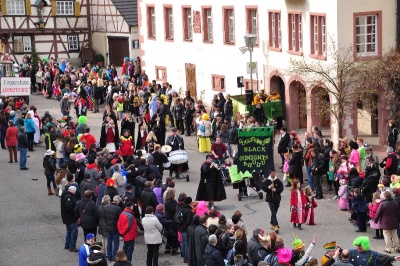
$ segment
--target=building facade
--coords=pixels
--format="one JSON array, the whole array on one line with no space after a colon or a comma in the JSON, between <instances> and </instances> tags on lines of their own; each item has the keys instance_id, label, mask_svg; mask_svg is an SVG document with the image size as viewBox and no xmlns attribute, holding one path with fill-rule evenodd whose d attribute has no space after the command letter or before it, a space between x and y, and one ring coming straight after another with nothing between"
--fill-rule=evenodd
<instances>
[{"instance_id":1,"label":"building facade","mask_svg":"<svg viewBox=\"0 0 400 266\"><path fill-rule=\"evenodd\" d=\"M280 92L284 106L284 117L289 129L306 128L310 130L313 125L322 126L331 126L332 136L338 136L338 128L328 109L324 116L314 110L324 106L321 102L331 103L330 95L316 97L321 89L307 84L300 77L287 74L291 59L300 59L304 57L320 60L322 64L332 64L332 59L328 52L328 46L333 43L344 45L354 45L356 58L365 56L379 58L385 50L395 46L396 14L396 1L352 0L310 0L238 1L232 6L232 1L224 0L216 1L206 0L201 2L188 0L162 1L139 0L139 26L142 64L148 75L159 81L168 81L173 84L176 90L183 92L187 88L194 95L209 103L213 95L220 92L238 95L242 92L237 86L237 76L244 76L244 87L250 89L250 76L246 72L246 66L249 62L249 53L242 54L239 48L245 46L244 35L250 33L258 35L253 54L253 62L257 62L257 67L253 72L253 90L264 89L268 93L275 91ZM351 137L361 134L379 134L381 143L386 139L386 129L387 113L385 107L378 110L369 110L365 108L351 114L346 114L345 129L344 135ZM382 97L378 95L374 99L384 105Z\"/></svg>"},{"instance_id":2,"label":"building facade","mask_svg":"<svg viewBox=\"0 0 400 266\"><path fill-rule=\"evenodd\" d=\"M48 58L69 59L78 65L86 61L91 61L97 52L106 57L106 63L122 65L122 57L135 57L139 55L139 47L137 23L137 2L128 0L1 0L0 11L0 36L1 42L0 51L10 54L16 62L21 62L23 55L29 54L35 49L41 58Z\"/></svg>"}]
</instances>

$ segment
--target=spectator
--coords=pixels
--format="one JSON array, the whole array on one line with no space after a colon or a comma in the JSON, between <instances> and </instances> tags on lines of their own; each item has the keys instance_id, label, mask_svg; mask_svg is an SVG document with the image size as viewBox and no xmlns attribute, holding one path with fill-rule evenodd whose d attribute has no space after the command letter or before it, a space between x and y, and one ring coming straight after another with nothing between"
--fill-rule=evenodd
<instances>
[{"instance_id":1,"label":"spectator","mask_svg":"<svg viewBox=\"0 0 400 266\"><path fill-rule=\"evenodd\" d=\"M158 266L159 248L162 242L162 237L161 233L163 228L157 217L153 214L155 209L151 206L147 206L145 212L145 216L142 220L142 224L144 229L144 239L147 246L147 266Z\"/></svg>"},{"instance_id":2,"label":"spectator","mask_svg":"<svg viewBox=\"0 0 400 266\"><path fill-rule=\"evenodd\" d=\"M76 203L73 196L76 192L76 186L71 186L66 190L64 190L61 196L61 215L63 223L66 225L66 235L64 249L69 249L70 252L78 252L76 245L77 238L78 234L78 227L76 223L77 219L75 212Z\"/></svg>"},{"instance_id":3,"label":"spectator","mask_svg":"<svg viewBox=\"0 0 400 266\"><path fill-rule=\"evenodd\" d=\"M205 252L206 256L205 263L206 266L224 266L225 264L224 259L221 253L216 246L217 246L217 239L216 235L213 234L208 237L208 244L206 247Z\"/></svg>"},{"instance_id":4,"label":"spectator","mask_svg":"<svg viewBox=\"0 0 400 266\"><path fill-rule=\"evenodd\" d=\"M118 205L121 201L121 197L117 195L113 197L113 203L109 204L104 207L104 212L106 228L107 236L107 257L109 262L115 261L115 257L119 246L119 234L117 225L119 217L121 213L121 209Z\"/></svg>"},{"instance_id":5,"label":"spectator","mask_svg":"<svg viewBox=\"0 0 400 266\"><path fill-rule=\"evenodd\" d=\"M134 208L133 202L127 201L124 210L120 215L117 224L119 233L123 238L124 243L123 250L125 253L128 261L132 263L132 256L133 254L135 241L138 235L138 228L137 221L134 216L133 208ZM117 255L118 257L118 252Z\"/></svg>"}]
</instances>

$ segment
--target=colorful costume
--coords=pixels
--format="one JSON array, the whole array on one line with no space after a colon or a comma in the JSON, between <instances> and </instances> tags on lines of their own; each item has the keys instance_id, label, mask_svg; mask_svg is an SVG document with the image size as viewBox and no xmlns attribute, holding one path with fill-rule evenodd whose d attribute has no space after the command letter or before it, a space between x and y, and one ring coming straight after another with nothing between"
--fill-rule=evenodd
<instances>
[{"instance_id":1,"label":"colorful costume","mask_svg":"<svg viewBox=\"0 0 400 266\"><path fill-rule=\"evenodd\" d=\"M340 197L338 201L338 205L340 210L344 211L349 209L349 200L348 202L349 194L347 184L342 182L341 186L339 188L338 192L338 196Z\"/></svg>"},{"instance_id":2,"label":"colorful costume","mask_svg":"<svg viewBox=\"0 0 400 266\"><path fill-rule=\"evenodd\" d=\"M291 213L291 217L290 222L297 224L299 223L300 224L304 223L304 207L307 201L305 195L303 191L298 189L293 189L291 192L290 203Z\"/></svg>"},{"instance_id":3,"label":"colorful costume","mask_svg":"<svg viewBox=\"0 0 400 266\"><path fill-rule=\"evenodd\" d=\"M127 156L135 154L134 153L134 149L132 148L133 144L133 137L131 136L125 137L124 135L120 137L120 149L122 153L121 157L122 155L123 157Z\"/></svg>"},{"instance_id":4,"label":"colorful costume","mask_svg":"<svg viewBox=\"0 0 400 266\"><path fill-rule=\"evenodd\" d=\"M305 221L304 223L308 225L315 225L314 218L314 208L316 208L318 206L316 201L315 200L311 194L310 196L306 196L306 203L307 201L305 208Z\"/></svg>"}]
</instances>

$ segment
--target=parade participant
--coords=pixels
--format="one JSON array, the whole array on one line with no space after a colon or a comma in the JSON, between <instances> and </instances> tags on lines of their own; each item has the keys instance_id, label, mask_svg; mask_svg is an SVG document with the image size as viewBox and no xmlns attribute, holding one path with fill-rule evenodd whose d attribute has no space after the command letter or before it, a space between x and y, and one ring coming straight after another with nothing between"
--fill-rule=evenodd
<instances>
[{"instance_id":1,"label":"parade participant","mask_svg":"<svg viewBox=\"0 0 400 266\"><path fill-rule=\"evenodd\" d=\"M185 136L190 136L191 134L191 128L193 120L194 110L193 106L188 102L186 102L184 108L183 114L182 117L184 122L185 128ZM183 133L183 127L181 132Z\"/></svg>"},{"instance_id":2,"label":"parade participant","mask_svg":"<svg viewBox=\"0 0 400 266\"><path fill-rule=\"evenodd\" d=\"M224 158L225 152L227 157L231 157L230 156L227 146L223 143L221 143L221 138L219 137L217 137L215 143L214 142L211 146L211 153L213 156L213 158L217 159L220 161Z\"/></svg>"},{"instance_id":3,"label":"parade participant","mask_svg":"<svg viewBox=\"0 0 400 266\"><path fill-rule=\"evenodd\" d=\"M308 225L315 225L314 218L314 209L318 206L312 194L312 191L310 187L308 186L307 186L304 193L306 198L305 213L305 221L304 223Z\"/></svg>"},{"instance_id":4,"label":"parade participant","mask_svg":"<svg viewBox=\"0 0 400 266\"><path fill-rule=\"evenodd\" d=\"M120 138L120 149L122 153L122 155L120 155L124 158L124 162L128 156L134 154L134 142L133 138L128 129L124 129L123 132L122 136Z\"/></svg>"},{"instance_id":5,"label":"parade participant","mask_svg":"<svg viewBox=\"0 0 400 266\"><path fill-rule=\"evenodd\" d=\"M334 241L329 243L328 243L323 246L324 250L325 250L325 254L321 257L321 265L324 266L330 259L334 257L336 250L336 242Z\"/></svg>"},{"instance_id":6,"label":"parade participant","mask_svg":"<svg viewBox=\"0 0 400 266\"><path fill-rule=\"evenodd\" d=\"M300 182L299 181L295 181L294 180L292 192L291 190L290 205L291 217L290 222L292 222L294 228L299 228L297 229L302 230L301 224L304 223L304 207L306 203L306 198L303 191L302 191Z\"/></svg>"},{"instance_id":7,"label":"parade participant","mask_svg":"<svg viewBox=\"0 0 400 266\"><path fill-rule=\"evenodd\" d=\"M118 136L118 132L116 124L114 122L111 117L107 116L106 116L102 124L101 134L100 141L100 148L106 148L108 149L110 153L114 153L117 149L119 140Z\"/></svg>"},{"instance_id":8,"label":"parade participant","mask_svg":"<svg viewBox=\"0 0 400 266\"><path fill-rule=\"evenodd\" d=\"M152 116L151 122L152 130L154 133L156 137L157 141L157 143L161 145L161 146L165 145L165 136L166 132L165 121L165 115L161 113L161 109L157 109L156 113Z\"/></svg>"},{"instance_id":9,"label":"parade participant","mask_svg":"<svg viewBox=\"0 0 400 266\"><path fill-rule=\"evenodd\" d=\"M88 233L86 236L86 242L80 247L78 256L79 262L79 266L88 266L88 260L90 255L93 251L91 247L92 243L93 245L95 241L95 235L91 233Z\"/></svg>"},{"instance_id":10,"label":"parade participant","mask_svg":"<svg viewBox=\"0 0 400 266\"><path fill-rule=\"evenodd\" d=\"M316 238L314 235L312 242L306 251L304 251L304 248L305 244L299 239L298 239L295 234L295 239L292 243L293 248L292 253L293 251L293 255L290 261L291 265L299 266L303 265L308 261L311 256L311 252L312 252L315 246L316 242Z\"/></svg>"},{"instance_id":11,"label":"parade participant","mask_svg":"<svg viewBox=\"0 0 400 266\"><path fill-rule=\"evenodd\" d=\"M90 132L90 128L88 127L84 129L84 134L81 136L80 141L81 143L85 143L85 148L89 150L92 144L96 144L96 139Z\"/></svg>"},{"instance_id":12,"label":"parade participant","mask_svg":"<svg viewBox=\"0 0 400 266\"><path fill-rule=\"evenodd\" d=\"M211 124L209 120L209 116L208 114L204 114L195 121L198 126L197 134L198 138L198 142L199 152L211 152L211 142L210 138L211 132Z\"/></svg>"},{"instance_id":13,"label":"parade participant","mask_svg":"<svg viewBox=\"0 0 400 266\"><path fill-rule=\"evenodd\" d=\"M393 256L381 254L377 252L370 249L370 242L368 236L359 236L353 241L353 245L357 248L349 250L350 254L350 258L349 260L352 265L372 266L376 265L385 266L393 265L391 264L396 261L400 261L400 256Z\"/></svg>"},{"instance_id":14,"label":"parade participant","mask_svg":"<svg viewBox=\"0 0 400 266\"><path fill-rule=\"evenodd\" d=\"M79 252L76 248L76 244L78 233L78 227L76 223L77 219L74 209L75 209L76 203L73 196L76 192L76 186L70 186L64 190L61 196L61 217L63 222L66 226L66 233L64 249L69 249L70 252Z\"/></svg>"},{"instance_id":15,"label":"parade participant","mask_svg":"<svg viewBox=\"0 0 400 266\"><path fill-rule=\"evenodd\" d=\"M121 132L124 132L124 130L129 130L131 134L132 137L134 137L135 133L135 122L133 118L131 113L127 112L124 115L122 120L121 121ZM133 147L134 145L134 139L132 139Z\"/></svg>"},{"instance_id":16,"label":"parade participant","mask_svg":"<svg viewBox=\"0 0 400 266\"><path fill-rule=\"evenodd\" d=\"M166 145L168 145L171 147L171 151L184 150L185 150L184 141L184 139L180 136L177 128L172 128L172 132L170 136L169 135L166 141ZM171 164L169 170L169 177L172 177L173 172L175 172L177 176L179 174L178 167L181 165L177 164ZM182 168L182 171L186 171L190 169L189 168L187 161L186 163L181 164Z\"/></svg>"},{"instance_id":17,"label":"parade participant","mask_svg":"<svg viewBox=\"0 0 400 266\"><path fill-rule=\"evenodd\" d=\"M146 144L147 135L148 135L150 126L147 122L144 116L139 119L141 120L138 126L138 131L136 145L136 150L140 150L145 148Z\"/></svg>"},{"instance_id":18,"label":"parade participant","mask_svg":"<svg viewBox=\"0 0 400 266\"><path fill-rule=\"evenodd\" d=\"M271 212L270 228L276 232L277 233L279 233L279 227L277 217L277 213L280 206L281 197L281 193L282 193L284 188L282 183L276 176L276 171L273 169L270 170L270 175L264 183L263 185L263 189L266 193L266 203L267 201Z\"/></svg>"},{"instance_id":19,"label":"parade participant","mask_svg":"<svg viewBox=\"0 0 400 266\"><path fill-rule=\"evenodd\" d=\"M201 172L201 176L197 192L196 199L198 201L204 200L205 201L209 201L209 205L212 210L214 207L214 201L221 201L226 199L226 194L224 186L221 179L219 171L216 164L212 162L212 156L207 154L206 160L202 165L200 170Z\"/></svg>"},{"instance_id":20,"label":"parade participant","mask_svg":"<svg viewBox=\"0 0 400 266\"><path fill-rule=\"evenodd\" d=\"M154 147L154 152L150 155L152 155L154 159L154 164L158 167L161 177L163 174L164 169L163 164L168 162L168 160L167 156L163 153L161 151L161 146L158 144L157 143Z\"/></svg>"}]
</instances>

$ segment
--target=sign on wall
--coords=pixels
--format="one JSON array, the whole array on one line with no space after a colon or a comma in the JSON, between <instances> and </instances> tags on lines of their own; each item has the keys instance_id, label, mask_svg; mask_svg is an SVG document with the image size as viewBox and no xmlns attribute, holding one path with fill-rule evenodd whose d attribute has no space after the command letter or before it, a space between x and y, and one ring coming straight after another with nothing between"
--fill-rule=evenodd
<instances>
[{"instance_id":1,"label":"sign on wall","mask_svg":"<svg viewBox=\"0 0 400 266\"><path fill-rule=\"evenodd\" d=\"M238 131L238 165L238 171L243 174L247 172L247 176L248 175L255 171L260 172L269 173L269 170L274 169L273 150L273 141L274 127L263 127L259 128L253 128L249 129L245 128Z\"/></svg>"},{"instance_id":2,"label":"sign on wall","mask_svg":"<svg viewBox=\"0 0 400 266\"><path fill-rule=\"evenodd\" d=\"M26 96L30 95L30 89L31 83L30 78L20 78L6 77L2 77L1 80L1 92L0 94L4 96Z\"/></svg>"},{"instance_id":3,"label":"sign on wall","mask_svg":"<svg viewBox=\"0 0 400 266\"><path fill-rule=\"evenodd\" d=\"M256 62L252 62L250 65L250 62L247 62L246 65L247 74L251 74L251 69L253 74L258 72L258 63Z\"/></svg>"}]
</instances>

